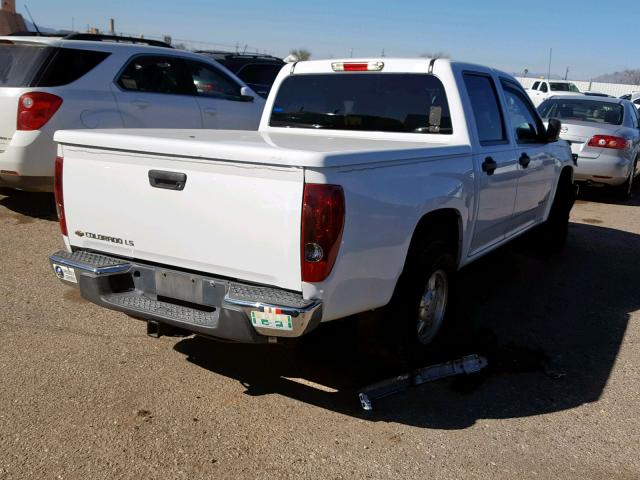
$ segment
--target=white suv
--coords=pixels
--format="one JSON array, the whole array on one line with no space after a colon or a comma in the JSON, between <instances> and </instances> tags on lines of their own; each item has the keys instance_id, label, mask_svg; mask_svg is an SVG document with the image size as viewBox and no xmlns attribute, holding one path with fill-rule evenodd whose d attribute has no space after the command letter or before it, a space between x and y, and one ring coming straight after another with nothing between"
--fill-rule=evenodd
<instances>
[{"instance_id":1,"label":"white suv","mask_svg":"<svg viewBox=\"0 0 640 480\"><path fill-rule=\"evenodd\" d=\"M64 38L15 36L0 37L0 185L35 191L52 191L56 148L53 138L54 131L61 129L111 128L192 128L257 130L265 101L233 74L209 57L171 48L165 43L130 38L76 34Z\"/></svg>"}]
</instances>

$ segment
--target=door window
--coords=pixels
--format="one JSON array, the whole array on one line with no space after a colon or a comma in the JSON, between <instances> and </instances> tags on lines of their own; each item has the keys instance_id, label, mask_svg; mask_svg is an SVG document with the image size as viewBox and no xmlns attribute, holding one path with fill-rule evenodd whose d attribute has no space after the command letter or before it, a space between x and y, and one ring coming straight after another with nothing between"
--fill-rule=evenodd
<instances>
[{"instance_id":1,"label":"door window","mask_svg":"<svg viewBox=\"0 0 640 480\"><path fill-rule=\"evenodd\" d=\"M502 143L507 143L504 123L493 80L489 77L484 75L478 74L465 73L464 76L465 85L470 98L480 144L484 146Z\"/></svg>"},{"instance_id":2,"label":"door window","mask_svg":"<svg viewBox=\"0 0 640 480\"><path fill-rule=\"evenodd\" d=\"M548 90L547 84L543 82L541 85L540 90L545 93L549 91Z\"/></svg>"},{"instance_id":3,"label":"door window","mask_svg":"<svg viewBox=\"0 0 640 480\"><path fill-rule=\"evenodd\" d=\"M117 80L118 85L125 90L152 93L188 95L196 94L194 85L182 59L168 56L139 56L132 59Z\"/></svg>"},{"instance_id":4,"label":"door window","mask_svg":"<svg viewBox=\"0 0 640 480\"><path fill-rule=\"evenodd\" d=\"M537 80L536 83L535 81L532 87L532 90L537 90L540 84L539 80L538 82Z\"/></svg>"},{"instance_id":5,"label":"door window","mask_svg":"<svg viewBox=\"0 0 640 480\"><path fill-rule=\"evenodd\" d=\"M502 84L505 94L506 106L513 130L518 143L524 143L541 142L544 134L544 126L535 109L524 92L513 83L503 80Z\"/></svg>"},{"instance_id":6,"label":"door window","mask_svg":"<svg viewBox=\"0 0 640 480\"><path fill-rule=\"evenodd\" d=\"M241 86L214 67L201 62L187 60L191 77L191 81L198 96L221 98L232 100L241 100L241 96L240 92Z\"/></svg>"}]
</instances>

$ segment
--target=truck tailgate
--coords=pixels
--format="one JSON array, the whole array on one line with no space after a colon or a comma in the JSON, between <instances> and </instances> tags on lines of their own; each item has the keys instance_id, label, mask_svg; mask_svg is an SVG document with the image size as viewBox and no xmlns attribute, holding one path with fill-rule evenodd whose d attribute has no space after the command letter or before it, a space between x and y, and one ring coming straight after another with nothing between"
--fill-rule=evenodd
<instances>
[{"instance_id":1,"label":"truck tailgate","mask_svg":"<svg viewBox=\"0 0 640 480\"><path fill-rule=\"evenodd\" d=\"M228 161L173 157L158 155L105 150L65 145L63 182L69 241L74 246L247 281L301 291L300 256L300 233L301 209L304 181L303 170L299 167L240 163ZM185 173L186 181L182 190L153 187L148 173L152 171Z\"/></svg>"}]
</instances>

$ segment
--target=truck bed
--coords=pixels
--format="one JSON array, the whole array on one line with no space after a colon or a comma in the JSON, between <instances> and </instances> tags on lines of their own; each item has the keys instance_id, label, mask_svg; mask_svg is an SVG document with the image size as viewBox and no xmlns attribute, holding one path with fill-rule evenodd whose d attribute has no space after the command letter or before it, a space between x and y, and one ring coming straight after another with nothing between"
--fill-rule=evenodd
<instances>
[{"instance_id":1,"label":"truck bed","mask_svg":"<svg viewBox=\"0 0 640 480\"><path fill-rule=\"evenodd\" d=\"M64 144L133 152L140 152L184 158L223 160L245 163L259 163L279 166L316 168L335 167L382 162L409 160L433 156L452 155L470 153L469 145L447 143L444 138L442 142L425 141L422 136L420 141L387 140L372 138L363 138L362 132L356 137L346 135L324 134L315 130L308 134L268 133L253 131L219 130L133 129L113 129L109 130L73 131L58 131L54 137L57 142Z\"/></svg>"}]
</instances>

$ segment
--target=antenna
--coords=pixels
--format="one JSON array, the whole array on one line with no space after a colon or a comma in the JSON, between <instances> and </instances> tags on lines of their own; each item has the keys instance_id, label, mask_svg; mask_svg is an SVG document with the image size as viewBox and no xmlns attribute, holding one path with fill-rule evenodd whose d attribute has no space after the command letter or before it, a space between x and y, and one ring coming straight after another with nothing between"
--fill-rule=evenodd
<instances>
[{"instance_id":1,"label":"antenna","mask_svg":"<svg viewBox=\"0 0 640 480\"><path fill-rule=\"evenodd\" d=\"M42 36L42 35L30 11L25 2L24 7L25 9L30 18L32 24L33 24L38 36Z\"/></svg>"}]
</instances>

